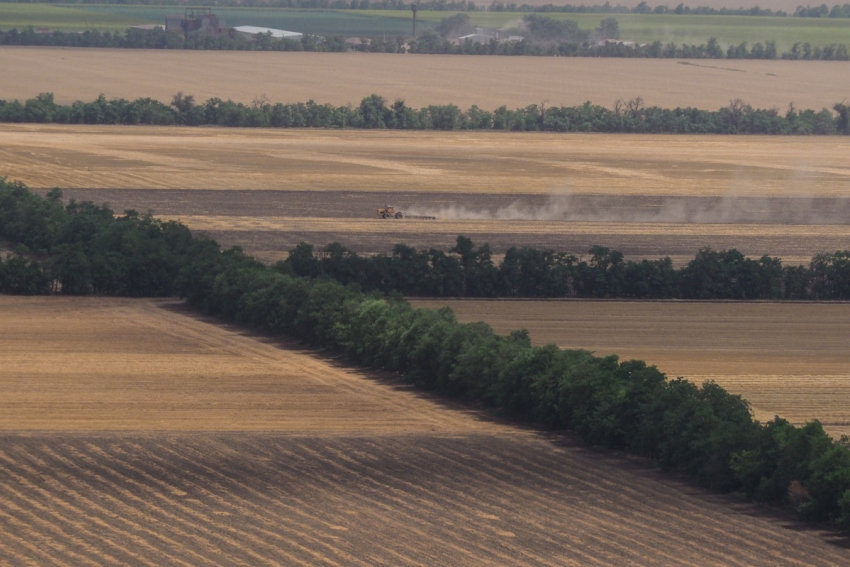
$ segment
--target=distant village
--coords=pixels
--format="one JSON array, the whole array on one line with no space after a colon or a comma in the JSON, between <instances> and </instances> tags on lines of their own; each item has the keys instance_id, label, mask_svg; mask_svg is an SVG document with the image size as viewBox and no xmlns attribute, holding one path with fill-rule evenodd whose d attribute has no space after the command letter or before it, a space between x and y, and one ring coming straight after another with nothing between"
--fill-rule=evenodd
<instances>
[{"instance_id":1,"label":"distant village","mask_svg":"<svg viewBox=\"0 0 850 567\"><path fill-rule=\"evenodd\" d=\"M164 28L166 32L180 33L187 37L191 34L205 34L234 38L241 35L250 40L257 40L257 35L266 35L276 39L300 40L305 34L301 32L264 27L247 25L228 27L225 20L213 13L210 8L187 8L183 14L167 15ZM457 44L468 42L475 44L488 44L494 41L499 43L524 41L525 36L517 34L515 30L504 30L476 27L473 32L461 35L449 34L448 41ZM597 38L593 43L598 46L619 45L630 47L643 47L643 44L606 37ZM368 44L372 40L356 37L351 37L344 40L350 45ZM152 24L135 27L143 29L151 29L162 26ZM414 14L413 33L415 37L415 16Z\"/></svg>"},{"instance_id":2,"label":"distant village","mask_svg":"<svg viewBox=\"0 0 850 567\"><path fill-rule=\"evenodd\" d=\"M256 39L257 34L265 34L277 39L286 38L296 40L301 39L304 35L303 33L291 31L255 26L245 26L227 27L225 20L212 13L210 8L189 8L181 15L166 15L165 32L181 33L187 36L194 33L229 37L234 38L238 35L242 35L250 39ZM147 26L138 26L145 28L159 27L154 24Z\"/></svg>"},{"instance_id":3,"label":"distant village","mask_svg":"<svg viewBox=\"0 0 850 567\"><path fill-rule=\"evenodd\" d=\"M475 27L466 13L459 13L443 19L436 27L417 34L416 10L413 10L411 33L405 38L396 36L398 47L406 51L412 47L411 39L433 45L478 46L488 46L493 50L493 45L524 42L536 46L549 46L563 43L582 44L585 49L595 47L621 46L629 48L643 48L648 45L620 39L617 23L614 18L605 18L595 31L585 32L580 30L573 21L553 21L549 18L536 15L526 15L516 28L502 29ZM166 14L164 24L148 24L132 26L133 29L151 31L158 30L181 36L187 41L204 37L238 39L253 42L272 40L306 41L310 38L320 40L330 39L347 45L350 49L368 51L370 46L382 40L366 37L324 36L302 32L250 25L230 26L210 8L186 8L182 14ZM47 27L38 27L31 30L36 34L49 34L54 33ZM72 34L83 32L65 32Z\"/></svg>"}]
</instances>

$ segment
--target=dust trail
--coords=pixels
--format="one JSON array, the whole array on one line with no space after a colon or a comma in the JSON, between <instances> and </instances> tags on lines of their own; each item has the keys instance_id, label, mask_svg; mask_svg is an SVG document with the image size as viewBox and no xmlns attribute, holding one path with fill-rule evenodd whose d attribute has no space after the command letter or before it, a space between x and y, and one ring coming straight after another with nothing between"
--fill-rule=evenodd
<instances>
[{"instance_id":1,"label":"dust trail","mask_svg":"<svg viewBox=\"0 0 850 567\"><path fill-rule=\"evenodd\" d=\"M516 220L539 221L670 223L715 224L757 223L762 224L850 224L850 200L845 198L829 199L813 199L805 197L745 197L734 195L713 198L677 197L646 198L642 200L625 200L615 197L565 194L549 195L543 203L530 200L518 200L498 208L474 207L459 204L436 207L420 206L409 207L407 212L412 215L434 216L440 219L467 220Z\"/></svg>"}]
</instances>

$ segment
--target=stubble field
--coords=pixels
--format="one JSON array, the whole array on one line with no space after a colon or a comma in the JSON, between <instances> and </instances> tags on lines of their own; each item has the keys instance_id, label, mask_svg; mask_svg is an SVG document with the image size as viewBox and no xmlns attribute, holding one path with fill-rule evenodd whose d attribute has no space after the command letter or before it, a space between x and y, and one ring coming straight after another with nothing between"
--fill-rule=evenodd
<instances>
[{"instance_id":1,"label":"stubble field","mask_svg":"<svg viewBox=\"0 0 850 567\"><path fill-rule=\"evenodd\" d=\"M202 565L846 565L847 542L726 497L713 496L657 472L645 463L576 446L568 437L550 437L506 425L400 387L391 377L362 373L286 344L272 343L191 315L170 301L0 297L0 556L12 564ZM4 125L0 127L0 173L43 191L58 185L72 198L110 202L117 211L132 208L177 220L267 260L279 259L301 239L320 245L336 240L362 253L386 251L396 242L448 248L458 232L492 243L497 253L515 244L549 247L579 254L598 242L633 257L671 255L680 263L704 245L803 261L817 251L849 248L847 143L844 138L760 138L520 135L515 134L288 131ZM660 62L619 67L597 62L480 61L474 70L459 58L265 57L282 54L217 54L3 49L0 99L52 90L62 102L98 95L169 99L176 91L248 101L261 93L273 100L354 103L372 91L416 105L450 102L485 106L601 102L641 95L651 104L718 107L739 96L758 106L829 106L847 96L846 64L743 62L733 70ZM844 431L843 322L832 322L833 340L817 330L832 315L813 311L800 316L809 323L771 347L769 336L737 351L722 340L708 350L698 335L679 352L651 342L613 343L617 351L693 377L712 377L755 400L757 411L805 419L812 410L836 433ZM385 201L411 212L437 214L438 221L390 223L371 218ZM623 323L615 318L589 347L602 352ZM661 320L643 336L681 335L677 320ZM707 336L721 337L739 322L723 314ZM820 367L802 345L822 339ZM767 317L753 333L775 330L777 318ZM574 327L593 329L590 312Z\"/></svg>"},{"instance_id":2,"label":"stubble field","mask_svg":"<svg viewBox=\"0 0 850 567\"><path fill-rule=\"evenodd\" d=\"M267 261L280 259L301 240L321 247L336 240L361 253L388 252L398 241L420 247L450 248L459 233L490 244L498 255L511 246L527 245L584 255L592 244L606 245L633 257L670 257L681 264L702 247L735 248L754 256L769 254L793 263L807 262L813 254L850 247L850 171L845 158L850 152L850 141L842 137L750 137L394 132L6 125L0 127L0 172L41 191L59 185L70 198L110 203L117 212L130 208L181 221L229 245L238 244ZM437 216L437 221L382 221L374 217L376 208L389 202L405 212Z\"/></svg>"},{"instance_id":3,"label":"stubble field","mask_svg":"<svg viewBox=\"0 0 850 567\"><path fill-rule=\"evenodd\" d=\"M456 104L465 110L473 105L491 111L503 105L514 108L543 103L547 106L580 105L587 101L610 107L617 100L642 96L646 104L672 108L679 106L714 110L728 105L731 99L740 98L755 107L786 109L789 104L818 111L842 101L850 94L850 62L808 61L704 60L681 62L676 60L537 57L493 57L343 53L295 53L61 48L4 46L0 48L0 99L28 99L42 92L54 92L57 102L70 103L76 100L94 100L101 92L108 98L152 98L168 103L178 91L195 96L199 102L215 97L248 103L265 94L271 102L293 103L311 100L339 105L356 104L373 93L417 107L438 104Z\"/></svg>"},{"instance_id":4,"label":"stubble field","mask_svg":"<svg viewBox=\"0 0 850 567\"><path fill-rule=\"evenodd\" d=\"M849 554L842 540L727 497L712 495L658 472L640 461L578 447L568 437L548 436L503 425L481 414L456 409L397 385L389 378L344 368L285 345L272 344L185 313L171 301L0 297L0 385L4 392L0 428L0 554L10 565L435 565L442 564L544 566L567 565L845 565Z\"/></svg>"},{"instance_id":5,"label":"stubble field","mask_svg":"<svg viewBox=\"0 0 850 567\"><path fill-rule=\"evenodd\" d=\"M461 321L487 321L498 333L526 327L534 344L556 344L562 347L587 349L599 355L617 354L623 359L642 359L672 377L682 376L697 383L712 380L751 401L756 419L765 421L779 415L797 424L817 418L835 438L850 434L850 304L705 302L497 301L414 301L420 307L451 306Z\"/></svg>"}]
</instances>

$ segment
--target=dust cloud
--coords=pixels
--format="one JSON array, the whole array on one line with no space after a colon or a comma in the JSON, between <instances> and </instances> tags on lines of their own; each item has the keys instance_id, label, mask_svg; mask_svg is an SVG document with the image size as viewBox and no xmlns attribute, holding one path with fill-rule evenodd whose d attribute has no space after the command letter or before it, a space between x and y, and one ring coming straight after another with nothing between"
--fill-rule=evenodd
<instances>
[{"instance_id":1,"label":"dust cloud","mask_svg":"<svg viewBox=\"0 0 850 567\"><path fill-rule=\"evenodd\" d=\"M516 200L510 204L494 207L458 204L438 206L410 206L407 211L411 215L433 216L439 219L468 220L516 220L539 221L604 222L723 224L850 224L850 200L843 198L761 197L727 195L722 197L632 197L589 195L558 194L539 199Z\"/></svg>"}]
</instances>

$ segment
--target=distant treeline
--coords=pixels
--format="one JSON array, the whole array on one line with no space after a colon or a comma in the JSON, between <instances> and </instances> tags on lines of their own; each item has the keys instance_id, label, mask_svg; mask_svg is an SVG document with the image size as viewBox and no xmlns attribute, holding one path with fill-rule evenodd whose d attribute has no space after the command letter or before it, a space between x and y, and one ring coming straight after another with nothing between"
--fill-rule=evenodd
<instances>
[{"instance_id":1,"label":"distant treeline","mask_svg":"<svg viewBox=\"0 0 850 567\"><path fill-rule=\"evenodd\" d=\"M185 226L130 212L116 217L106 206L72 202L63 207L60 190L53 190L43 199L21 185L0 180L0 238L20 244L19 254L0 263L0 289L22 293L104 294L133 296L178 294L194 307L225 320L247 325L273 336L287 335L340 355L358 365L395 373L401 380L441 394L499 410L504 415L554 429L570 429L591 445L625 450L657 461L663 469L685 472L706 487L721 491L738 491L759 502L788 506L810 521L832 521L850 534L850 453L846 439L835 443L816 420L799 428L778 417L763 425L753 420L748 402L711 382L699 386L680 378L673 380L641 361L620 362L616 356L596 357L586 351L532 346L525 330L499 337L485 323L459 324L451 310L413 309L397 295L388 298L328 279L305 279L292 273L292 264L263 265L236 248L224 251L212 240L194 237Z\"/></svg>"},{"instance_id":2,"label":"distant treeline","mask_svg":"<svg viewBox=\"0 0 850 567\"><path fill-rule=\"evenodd\" d=\"M390 254L363 257L335 242L316 253L310 244L303 243L291 251L284 265L295 275L312 278L330 278L345 284L355 284L364 291L396 292L408 296L448 297L591 298L730 300L850 300L850 250L816 254L807 266L784 266L781 259L765 255L757 259L748 258L735 249L719 251L704 248L684 267L675 269L670 258L635 261L625 259L622 253L602 246L590 246L587 259L559 252L528 247L508 249L501 263L494 263L489 245L476 247L469 238L459 236L455 247L447 251L435 249L420 250L398 243Z\"/></svg>"},{"instance_id":3,"label":"distant treeline","mask_svg":"<svg viewBox=\"0 0 850 567\"><path fill-rule=\"evenodd\" d=\"M549 107L534 105L510 111L504 106L490 112L474 106L465 111L454 105L434 105L414 110L399 99L391 105L382 97L370 94L357 106L337 106L312 102L288 104L272 103L261 97L248 105L214 98L198 105L191 95L176 94L169 105L147 98L130 101L123 99L108 100L102 95L92 102L77 101L69 105L56 104L52 93L44 93L24 102L0 100L0 123L30 123L216 126L237 127L392 129L405 130L473 130L629 133L816 135L850 134L850 105L839 103L834 106L835 114L826 108L818 112L790 107L784 114L775 109L755 109L739 100L732 101L728 106L715 111L686 108L667 109L645 106L640 97L627 101L616 101L613 109L587 103L573 107Z\"/></svg>"},{"instance_id":4,"label":"distant treeline","mask_svg":"<svg viewBox=\"0 0 850 567\"><path fill-rule=\"evenodd\" d=\"M599 45L595 42L574 40L535 42L531 40L501 42L494 39L486 43L475 43L469 40L459 43L448 40L429 30L414 40L401 36L383 39L376 38L362 43L348 44L343 37L306 35L299 39L282 38L277 39L268 34L258 34L254 41L239 33L234 36L205 34L191 34L185 38L181 33L166 32L159 28L148 30L130 28L123 32L102 32L98 30L88 30L80 33L56 31L46 33L38 32L31 27L22 30L0 30L0 45L79 47L96 48L220 50L241 51L279 51L400 53L511 56L547 56L580 57L724 59L850 60L850 51L845 43L814 47L808 42L794 44L791 50L779 54L774 41L756 42L751 45L747 42L721 47L714 37L705 44L696 45L655 42L644 45L617 43ZM552 20L547 16L533 16L544 23L571 24L577 28L574 22Z\"/></svg>"},{"instance_id":5,"label":"distant treeline","mask_svg":"<svg viewBox=\"0 0 850 567\"><path fill-rule=\"evenodd\" d=\"M744 42L722 48L714 37L706 43L697 45L655 42L647 44L611 43L600 45L595 42L581 41L560 41L536 42L529 38L519 41L498 41L493 39L486 43L475 43L469 40L457 43L428 30L416 40L409 43L409 53L464 55L589 57L616 58L701 59L821 60L840 61L850 60L850 52L846 44L831 44L824 46L813 46L809 43L795 43L789 51L779 54L774 41L752 43ZM383 52L387 43L379 42L372 45L353 45L354 50L372 52Z\"/></svg>"},{"instance_id":6,"label":"distant treeline","mask_svg":"<svg viewBox=\"0 0 850 567\"><path fill-rule=\"evenodd\" d=\"M632 8L607 2L600 4L563 4L531 5L517 2L483 1L479 4L469 0L421 0L412 3L402 0L213 0L204 5L213 7L260 8L338 9L385 10L410 10L410 5L416 3L421 11L486 11L509 12L541 12L629 14L724 15L766 16L786 17L790 15L785 11L759 7L745 8L716 8L704 6L689 7L682 3L670 9L667 4L651 7L645 0ZM818 6L799 6L791 15L795 17L820 17L839 18L850 17L850 4L834 4L831 9L825 4ZM97 5L124 5L128 2L112 0L0 0L0 3L31 3ZM133 5L154 5L182 7L186 5L185 0L131 0Z\"/></svg>"}]
</instances>

